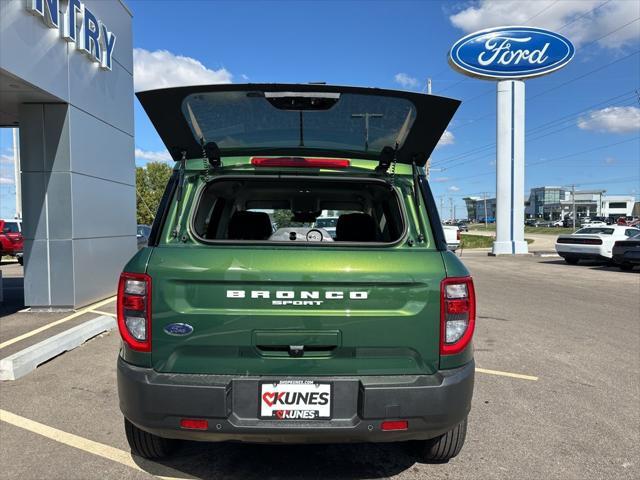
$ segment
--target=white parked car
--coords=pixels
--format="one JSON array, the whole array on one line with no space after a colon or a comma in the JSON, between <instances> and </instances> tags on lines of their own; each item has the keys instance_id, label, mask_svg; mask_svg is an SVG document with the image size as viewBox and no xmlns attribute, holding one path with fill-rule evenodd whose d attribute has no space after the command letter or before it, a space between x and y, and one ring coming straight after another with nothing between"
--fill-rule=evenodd
<instances>
[{"instance_id":1,"label":"white parked car","mask_svg":"<svg viewBox=\"0 0 640 480\"><path fill-rule=\"evenodd\" d=\"M582 225L582 228L603 227L607 227L607 223L602 221L598 221L594 220L595 221L590 221Z\"/></svg>"},{"instance_id":2,"label":"white parked car","mask_svg":"<svg viewBox=\"0 0 640 480\"><path fill-rule=\"evenodd\" d=\"M454 225L442 225L443 228L448 249L455 252L460 245L460 230L458 226Z\"/></svg>"},{"instance_id":3,"label":"white parked car","mask_svg":"<svg viewBox=\"0 0 640 480\"><path fill-rule=\"evenodd\" d=\"M312 227L322 229L327 232L334 240L336 236L336 228L338 217L334 216L335 217L318 217L314 223Z\"/></svg>"},{"instance_id":4,"label":"white parked car","mask_svg":"<svg viewBox=\"0 0 640 480\"><path fill-rule=\"evenodd\" d=\"M640 229L628 226L608 225L598 226L584 227L569 235L560 235L557 240L555 247L558 254L569 264L576 264L581 260L601 260L610 261L612 258L612 250L614 243L618 240L624 240L640 232Z\"/></svg>"}]
</instances>

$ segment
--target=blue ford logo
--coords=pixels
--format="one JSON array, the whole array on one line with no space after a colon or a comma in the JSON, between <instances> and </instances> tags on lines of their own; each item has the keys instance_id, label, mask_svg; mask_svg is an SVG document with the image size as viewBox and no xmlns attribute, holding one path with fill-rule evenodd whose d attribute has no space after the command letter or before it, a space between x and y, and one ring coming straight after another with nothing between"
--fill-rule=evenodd
<instances>
[{"instance_id":1,"label":"blue ford logo","mask_svg":"<svg viewBox=\"0 0 640 480\"><path fill-rule=\"evenodd\" d=\"M190 334L193 332L193 328L191 325L184 323L172 323L164 327L164 331L169 335L176 336L185 336Z\"/></svg>"},{"instance_id":2,"label":"blue ford logo","mask_svg":"<svg viewBox=\"0 0 640 480\"><path fill-rule=\"evenodd\" d=\"M573 58L575 51L574 47L570 41L561 35L542 29L530 27L498 27L473 33L462 38L455 43L450 52L449 59L453 67L465 74L491 79L501 79L533 77L549 73L563 67Z\"/></svg>"}]
</instances>

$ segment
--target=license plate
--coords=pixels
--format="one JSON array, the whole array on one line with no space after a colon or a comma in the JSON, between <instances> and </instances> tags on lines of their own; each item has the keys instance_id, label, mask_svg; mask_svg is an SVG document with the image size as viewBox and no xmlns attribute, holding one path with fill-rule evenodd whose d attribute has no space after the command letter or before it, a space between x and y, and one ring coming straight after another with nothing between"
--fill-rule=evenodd
<instances>
[{"instance_id":1,"label":"license plate","mask_svg":"<svg viewBox=\"0 0 640 480\"><path fill-rule=\"evenodd\" d=\"M332 384L328 382L318 382L303 380L282 380L284 381L266 382L260 382L259 418L264 419L289 420L315 420L330 419L332 410Z\"/></svg>"}]
</instances>

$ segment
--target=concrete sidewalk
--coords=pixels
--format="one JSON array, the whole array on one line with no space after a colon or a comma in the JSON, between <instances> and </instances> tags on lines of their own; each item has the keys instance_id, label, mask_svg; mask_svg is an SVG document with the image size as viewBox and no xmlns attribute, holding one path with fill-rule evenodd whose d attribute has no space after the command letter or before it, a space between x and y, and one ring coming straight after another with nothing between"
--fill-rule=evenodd
<instances>
[{"instance_id":1,"label":"concrete sidewalk","mask_svg":"<svg viewBox=\"0 0 640 480\"><path fill-rule=\"evenodd\" d=\"M4 299L0 307L0 380L14 380L29 373L55 356L75 348L94 336L115 328L115 298L106 299L75 311L31 312L24 311L23 280L22 267L16 262L3 262L1 266L3 277L3 286Z\"/></svg>"}]
</instances>

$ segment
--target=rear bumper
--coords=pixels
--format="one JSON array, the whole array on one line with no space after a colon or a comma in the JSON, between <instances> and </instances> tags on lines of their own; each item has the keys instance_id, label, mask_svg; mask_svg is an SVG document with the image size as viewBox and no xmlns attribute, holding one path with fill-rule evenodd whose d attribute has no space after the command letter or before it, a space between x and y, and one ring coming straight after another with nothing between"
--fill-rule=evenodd
<instances>
[{"instance_id":1,"label":"rear bumper","mask_svg":"<svg viewBox=\"0 0 640 480\"><path fill-rule=\"evenodd\" d=\"M615 263L622 264L633 264L637 265L640 264L640 251L627 249L629 250L616 249L614 246L613 253L613 259Z\"/></svg>"},{"instance_id":2,"label":"rear bumper","mask_svg":"<svg viewBox=\"0 0 640 480\"><path fill-rule=\"evenodd\" d=\"M567 252L557 251L558 255L563 258L568 258L566 257L573 258L583 260L588 260L600 262L611 262L612 258L601 255L589 253L579 253Z\"/></svg>"},{"instance_id":3,"label":"rear bumper","mask_svg":"<svg viewBox=\"0 0 640 480\"><path fill-rule=\"evenodd\" d=\"M575 246L564 244L556 244L556 252L562 257L578 258L579 259L599 261L611 261L611 255L607 256L607 250L601 246Z\"/></svg>"},{"instance_id":4,"label":"rear bumper","mask_svg":"<svg viewBox=\"0 0 640 480\"><path fill-rule=\"evenodd\" d=\"M474 361L460 368L441 371L433 375L337 377L323 377L318 379L333 382L333 420L261 420L257 418L259 382L271 378L254 376L243 377L219 375L166 374L131 365L118 358L118 388L121 410L126 418L143 430L163 437L201 441L236 441L266 443L316 443L383 442L433 438L449 430L464 419L470 410L474 379ZM180 418L208 419L209 430L185 430L180 427ZM405 431L380 431L382 420L407 419L410 427Z\"/></svg>"}]
</instances>

